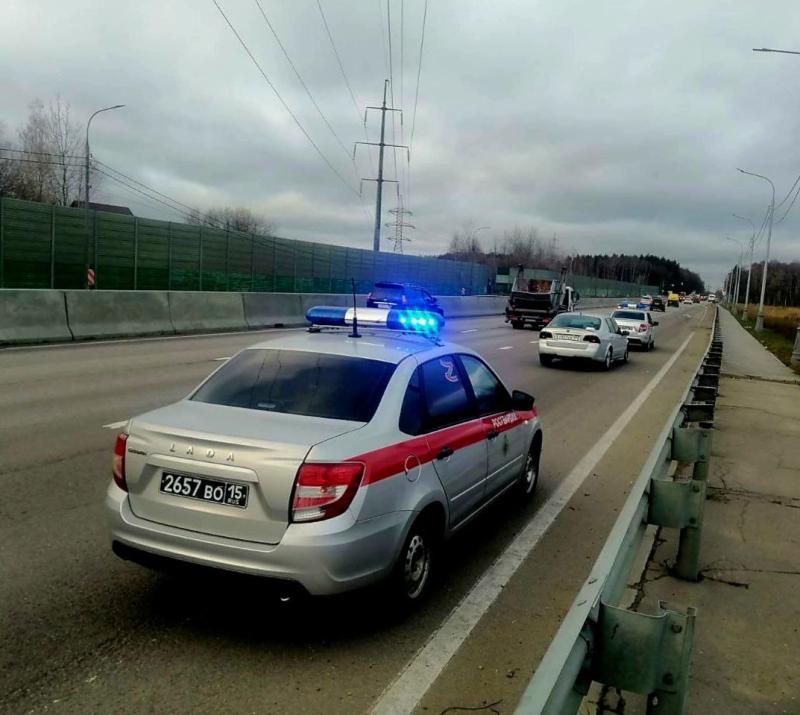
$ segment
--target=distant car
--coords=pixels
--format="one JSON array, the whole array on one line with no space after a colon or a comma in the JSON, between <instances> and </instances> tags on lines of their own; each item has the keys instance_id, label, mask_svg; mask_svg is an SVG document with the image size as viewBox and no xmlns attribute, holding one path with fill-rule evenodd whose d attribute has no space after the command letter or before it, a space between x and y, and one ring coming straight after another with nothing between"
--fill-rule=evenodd
<instances>
[{"instance_id":1,"label":"distant car","mask_svg":"<svg viewBox=\"0 0 800 715\"><path fill-rule=\"evenodd\" d=\"M587 315L575 312L559 314L546 328L541 330L538 346L540 364L545 367L551 365L555 358L568 359L575 358L600 362L605 370L609 370L614 362L628 362L628 334L616 324L613 318Z\"/></svg>"},{"instance_id":2,"label":"distant car","mask_svg":"<svg viewBox=\"0 0 800 715\"><path fill-rule=\"evenodd\" d=\"M679 307L680 303L680 298L678 294L674 293L669 293L667 300L667 307Z\"/></svg>"},{"instance_id":3,"label":"distant car","mask_svg":"<svg viewBox=\"0 0 800 715\"><path fill-rule=\"evenodd\" d=\"M372 291L368 294L366 305L372 308L394 308L432 311L444 316L443 310L439 305L437 299L425 289L415 284L384 282L376 282Z\"/></svg>"},{"instance_id":4,"label":"distant car","mask_svg":"<svg viewBox=\"0 0 800 715\"><path fill-rule=\"evenodd\" d=\"M639 303L647 308L651 306L653 301L653 297L648 294L641 296Z\"/></svg>"},{"instance_id":5,"label":"distant car","mask_svg":"<svg viewBox=\"0 0 800 715\"><path fill-rule=\"evenodd\" d=\"M692 297L690 296L685 296L683 299L683 304L687 304L691 305L693 302Z\"/></svg>"},{"instance_id":6,"label":"distant car","mask_svg":"<svg viewBox=\"0 0 800 715\"><path fill-rule=\"evenodd\" d=\"M708 301L712 303L716 303L717 302L717 298L715 294L710 294L708 297Z\"/></svg>"},{"instance_id":7,"label":"distant car","mask_svg":"<svg viewBox=\"0 0 800 715\"><path fill-rule=\"evenodd\" d=\"M664 299L660 296L653 297L650 309L655 311L656 310L663 312L667 311L666 310L666 305Z\"/></svg>"},{"instance_id":8,"label":"distant car","mask_svg":"<svg viewBox=\"0 0 800 715\"><path fill-rule=\"evenodd\" d=\"M699 304L700 302L700 296L698 295L693 295L692 298L692 302L696 304Z\"/></svg>"},{"instance_id":9,"label":"distant car","mask_svg":"<svg viewBox=\"0 0 800 715\"><path fill-rule=\"evenodd\" d=\"M648 311L636 310L616 310L611 316L619 327L624 331L628 331L628 343L632 346L642 347L646 350L652 350L655 346L655 336L653 328L658 325L658 321L654 321L651 315Z\"/></svg>"}]
</instances>

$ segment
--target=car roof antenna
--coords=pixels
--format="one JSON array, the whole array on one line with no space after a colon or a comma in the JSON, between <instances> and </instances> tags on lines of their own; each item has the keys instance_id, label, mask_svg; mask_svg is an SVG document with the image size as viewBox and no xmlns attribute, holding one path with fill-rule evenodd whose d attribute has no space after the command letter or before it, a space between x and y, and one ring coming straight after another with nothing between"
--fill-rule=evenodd
<instances>
[{"instance_id":1,"label":"car roof antenna","mask_svg":"<svg viewBox=\"0 0 800 715\"><path fill-rule=\"evenodd\" d=\"M360 338L361 336L358 332L357 310L356 301L356 291L354 278L351 278L352 291L353 299L353 329L348 337L355 338Z\"/></svg>"}]
</instances>

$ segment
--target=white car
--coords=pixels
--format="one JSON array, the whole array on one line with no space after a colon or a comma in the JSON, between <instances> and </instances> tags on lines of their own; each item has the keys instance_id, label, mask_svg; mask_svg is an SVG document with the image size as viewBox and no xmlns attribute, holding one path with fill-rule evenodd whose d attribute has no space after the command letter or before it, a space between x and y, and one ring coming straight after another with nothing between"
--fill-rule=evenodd
<instances>
[{"instance_id":1,"label":"white car","mask_svg":"<svg viewBox=\"0 0 800 715\"><path fill-rule=\"evenodd\" d=\"M655 345L655 338L654 329L659 323L653 319L650 311L623 309L614 311L612 317L616 322L624 331L628 331L628 344L650 350L654 349Z\"/></svg>"},{"instance_id":2,"label":"white car","mask_svg":"<svg viewBox=\"0 0 800 715\"><path fill-rule=\"evenodd\" d=\"M693 300L691 296L685 296L682 302L686 305L686 304L691 305L693 304Z\"/></svg>"},{"instance_id":3,"label":"white car","mask_svg":"<svg viewBox=\"0 0 800 715\"><path fill-rule=\"evenodd\" d=\"M716 294L709 294L708 299L708 301L712 303L716 303L717 301L717 299Z\"/></svg>"},{"instance_id":4,"label":"white car","mask_svg":"<svg viewBox=\"0 0 800 715\"><path fill-rule=\"evenodd\" d=\"M614 362L628 362L628 342L627 335L615 322L613 318L596 316L579 313L561 313L546 328L540 331L538 347L540 364L544 366L550 366L556 358L591 360L601 363L606 370L610 369Z\"/></svg>"},{"instance_id":5,"label":"white car","mask_svg":"<svg viewBox=\"0 0 800 715\"><path fill-rule=\"evenodd\" d=\"M532 395L509 390L476 352L435 338L444 321L436 312L358 309L363 336L351 333L353 309L322 306L308 310L309 333L292 333L240 351L182 400L132 418L117 439L106 505L113 551L122 558L157 568L183 562L259 576L273 583L281 596L335 594L386 579L398 601L409 606L421 598L431 580L438 545L505 493L516 492L522 499L532 496L537 480L543 436Z\"/></svg>"}]
</instances>

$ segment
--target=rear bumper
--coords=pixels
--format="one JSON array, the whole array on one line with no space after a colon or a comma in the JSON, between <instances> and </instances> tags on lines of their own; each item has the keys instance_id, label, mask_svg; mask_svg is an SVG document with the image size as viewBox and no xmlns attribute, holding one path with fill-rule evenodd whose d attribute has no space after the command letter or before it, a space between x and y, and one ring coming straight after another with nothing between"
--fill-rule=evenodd
<instances>
[{"instance_id":1,"label":"rear bumper","mask_svg":"<svg viewBox=\"0 0 800 715\"><path fill-rule=\"evenodd\" d=\"M628 336L628 343L632 345L645 345L649 344L652 339L650 333L638 334L630 333Z\"/></svg>"},{"instance_id":2,"label":"rear bumper","mask_svg":"<svg viewBox=\"0 0 800 715\"><path fill-rule=\"evenodd\" d=\"M412 512L395 512L361 522L342 521L342 529L331 528L334 521L289 525L280 543L275 545L250 542L204 534L156 523L137 517L129 507L127 495L112 483L106 496L106 509L114 552L120 556L144 565L157 568L172 561L182 562L280 580L288 585L298 584L311 595L330 595L358 588L380 580L390 573L412 516Z\"/></svg>"},{"instance_id":3,"label":"rear bumper","mask_svg":"<svg viewBox=\"0 0 800 715\"><path fill-rule=\"evenodd\" d=\"M565 358L579 358L595 360L603 360L605 355L600 344L587 343L581 343L587 347L577 347L569 345L565 345L563 342L546 340L539 340L539 353L542 354Z\"/></svg>"}]
</instances>

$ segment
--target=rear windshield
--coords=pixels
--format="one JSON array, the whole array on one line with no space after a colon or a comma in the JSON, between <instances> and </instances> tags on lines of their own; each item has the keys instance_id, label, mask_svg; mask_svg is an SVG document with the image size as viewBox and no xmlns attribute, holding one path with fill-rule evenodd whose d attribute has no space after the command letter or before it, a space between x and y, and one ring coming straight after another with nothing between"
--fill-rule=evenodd
<instances>
[{"instance_id":1,"label":"rear windshield","mask_svg":"<svg viewBox=\"0 0 800 715\"><path fill-rule=\"evenodd\" d=\"M281 413L363 422L367 422L372 418L395 368L394 364L374 360L296 351L264 349L248 349L231 359L192 395L191 400L208 403Z\"/></svg>"},{"instance_id":2,"label":"rear windshield","mask_svg":"<svg viewBox=\"0 0 800 715\"><path fill-rule=\"evenodd\" d=\"M372 291L372 299L378 301L400 302L402 296L404 292L403 287L390 285L376 284Z\"/></svg>"},{"instance_id":3,"label":"rear windshield","mask_svg":"<svg viewBox=\"0 0 800 715\"><path fill-rule=\"evenodd\" d=\"M601 326L601 320L595 317L580 315L569 315L563 314L558 316L550 323L550 327L563 328L571 328L584 329L599 330Z\"/></svg>"},{"instance_id":4,"label":"rear windshield","mask_svg":"<svg viewBox=\"0 0 800 715\"><path fill-rule=\"evenodd\" d=\"M618 310L613 313L612 317L615 319L619 319L638 320L640 321L645 319L644 313L633 311Z\"/></svg>"}]
</instances>

